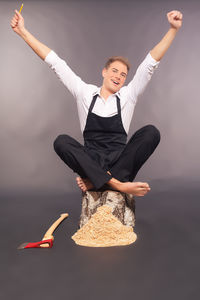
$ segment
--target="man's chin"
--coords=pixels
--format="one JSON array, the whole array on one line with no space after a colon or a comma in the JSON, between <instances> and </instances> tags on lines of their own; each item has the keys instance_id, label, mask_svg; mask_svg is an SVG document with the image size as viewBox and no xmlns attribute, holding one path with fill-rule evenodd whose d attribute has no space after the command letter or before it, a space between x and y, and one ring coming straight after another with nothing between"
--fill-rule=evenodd
<instances>
[{"instance_id":1,"label":"man's chin","mask_svg":"<svg viewBox=\"0 0 200 300\"><path fill-rule=\"evenodd\" d=\"M119 87L115 87L117 88L113 88L112 91L113 94L117 93L120 89Z\"/></svg>"}]
</instances>

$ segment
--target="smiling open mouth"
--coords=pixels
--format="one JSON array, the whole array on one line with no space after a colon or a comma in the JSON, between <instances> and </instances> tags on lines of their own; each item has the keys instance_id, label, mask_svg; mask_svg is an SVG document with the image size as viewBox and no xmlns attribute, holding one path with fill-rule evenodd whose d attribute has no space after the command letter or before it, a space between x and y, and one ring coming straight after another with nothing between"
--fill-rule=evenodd
<instances>
[{"instance_id":1,"label":"smiling open mouth","mask_svg":"<svg viewBox=\"0 0 200 300\"><path fill-rule=\"evenodd\" d=\"M112 81L115 85L119 85L119 82L112 80Z\"/></svg>"}]
</instances>

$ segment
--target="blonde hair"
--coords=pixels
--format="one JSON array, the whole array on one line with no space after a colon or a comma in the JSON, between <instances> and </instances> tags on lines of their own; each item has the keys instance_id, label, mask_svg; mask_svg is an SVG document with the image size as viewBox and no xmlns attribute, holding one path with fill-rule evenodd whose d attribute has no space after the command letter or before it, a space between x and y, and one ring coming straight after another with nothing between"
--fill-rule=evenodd
<instances>
[{"instance_id":1,"label":"blonde hair","mask_svg":"<svg viewBox=\"0 0 200 300\"><path fill-rule=\"evenodd\" d=\"M113 56L109 58L108 59L106 62L104 67L107 69L109 68L110 64L116 61L119 61L125 65L126 65L128 72L130 68L130 64L127 58L120 56Z\"/></svg>"}]
</instances>

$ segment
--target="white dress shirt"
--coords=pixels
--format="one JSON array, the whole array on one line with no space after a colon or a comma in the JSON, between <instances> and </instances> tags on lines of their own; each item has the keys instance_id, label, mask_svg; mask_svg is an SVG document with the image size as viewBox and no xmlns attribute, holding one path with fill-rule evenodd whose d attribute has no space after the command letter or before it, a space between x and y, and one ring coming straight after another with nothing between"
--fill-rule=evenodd
<instances>
[{"instance_id":1,"label":"white dress shirt","mask_svg":"<svg viewBox=\"0 0 200 300\"><path fill-rule=\"evenodd\" d=\"M53 71L54 70L58 77L68 89L77 101L78 112L80 123L81 130L83 133L85 126L89 108L94 95L98 94L98 96L92 112L102 117L110 117L116 115L117 113L116 94L120 98L122 122L125 130L128 135L129 129L135 106L139 95L143 92L147 85L155 69L159 64L149 53L144 60L139 66L133 78L127 86L124 86L115 94L110 95L107 100L103 99L100 95L100 90L101 88L94 85L85 83L81 78L74 73L64 60L61 59L53 50L46 56L45 61L50 67Z\"/></svg>"}]
</instances>

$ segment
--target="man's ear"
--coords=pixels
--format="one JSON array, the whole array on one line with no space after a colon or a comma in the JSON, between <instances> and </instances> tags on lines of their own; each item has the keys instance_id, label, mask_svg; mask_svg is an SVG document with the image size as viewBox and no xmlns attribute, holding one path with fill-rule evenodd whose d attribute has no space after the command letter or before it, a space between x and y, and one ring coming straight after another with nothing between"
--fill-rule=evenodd
<instances>
[{"instance_id":1,"label":"man's ear","mask_svg":"<svg viewBox=\"0 0 200 300\"><path fill-rule=\"evenodd\" d=\"M106 68L103 68L102 72L102 76L104 79L107 71L107 69Z\"/></svg>"}]
</instances>

